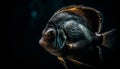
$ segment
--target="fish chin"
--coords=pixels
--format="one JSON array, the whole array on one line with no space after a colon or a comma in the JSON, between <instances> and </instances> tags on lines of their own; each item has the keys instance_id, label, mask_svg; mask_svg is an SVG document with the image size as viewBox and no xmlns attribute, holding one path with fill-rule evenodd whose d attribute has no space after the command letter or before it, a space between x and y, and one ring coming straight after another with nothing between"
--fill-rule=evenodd
<instances>
[{"instance_id":1,"label":"fish chin","mask_svg":"<svg viewBox=\"0 0 120 69\"><path fill-rule=\"evenodd\" d=\"M59 51L56 50L46 49L50 54L58 57L62 55L60 54Z\"/></svg>"}]
</instances>

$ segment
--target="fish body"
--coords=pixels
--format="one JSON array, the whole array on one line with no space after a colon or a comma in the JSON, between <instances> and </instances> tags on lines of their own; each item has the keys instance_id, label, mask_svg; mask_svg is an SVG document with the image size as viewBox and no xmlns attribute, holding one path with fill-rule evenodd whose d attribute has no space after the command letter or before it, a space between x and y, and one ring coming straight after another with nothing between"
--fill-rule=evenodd
<instances>
[{"instance_id":1,"label":"fish body","mask_svg":"<svg viewBox=\"0 0 120 69\"><path fill-rule=\"evenodd\" d=\"M73 6L68 6L63 8L59 10L51 17L42 33L42 36L39 42L41 46L45 49L50 53L53 55L57 56L60 61L65 67L66 69L68 68L66 62L65 63L64 59L67 59L74 63L78 65L83 65L91 67L94 67L95 64L91 62L93 62L100 63L102 60L100 52L101 52L99 48L96 46L103 46L110 47L111 49L111 45L109 41L107 40L106 42L106 36L108 36L108 34L112 34L115 30L115 29L110 30L108 33L100 33L102 28L102 22L103 17L101 13L97 10L93 8L85 6L79 5L71 5ZM110 35L109 38L111 37ZM96 57L98 58L93 58ZM110 46L107 46L108 45ZM96 53L97 52L99 53Z\"/></svg>"}]
</instances>

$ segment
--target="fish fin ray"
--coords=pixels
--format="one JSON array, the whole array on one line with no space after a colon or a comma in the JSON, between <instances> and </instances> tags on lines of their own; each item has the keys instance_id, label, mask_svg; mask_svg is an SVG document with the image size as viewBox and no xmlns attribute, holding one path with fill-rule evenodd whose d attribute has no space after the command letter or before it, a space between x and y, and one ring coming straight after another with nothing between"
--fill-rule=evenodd
<instances>
[{"instance_id":1,"label":"fish fin ray","mask_svg":"<svg viewBox=\"0 0 120 69\"><path fill-rule=\"evenodd\" d=\"M113 47L115 43L115 29L113 29L111 30L106 32L102 34L103 38L102 44L101 45L111 48L113 48Z\"/></svg>"},{"instance_id":2,"label":"fish fin ray","mask_svg":"<svg viewBox=\"0 0 120 69\"><path fill-rule=\"evenodd\" d=\"M60 62L65 68L66 69L68 69L67 65L65 61L62 57L58 57L58 59Z\"/></svg>"},{"instance_id":3,"label":"fish fin ray","mask_svg":"<svg viewBox=\"0 0 120 69\"><path fill-rule=\"evenodd\" d=\"M67 59L74 63L78 65L83 65L91 67L92 67L94 66L81 62L74 59Z\"/></svg>"}]
</instances>

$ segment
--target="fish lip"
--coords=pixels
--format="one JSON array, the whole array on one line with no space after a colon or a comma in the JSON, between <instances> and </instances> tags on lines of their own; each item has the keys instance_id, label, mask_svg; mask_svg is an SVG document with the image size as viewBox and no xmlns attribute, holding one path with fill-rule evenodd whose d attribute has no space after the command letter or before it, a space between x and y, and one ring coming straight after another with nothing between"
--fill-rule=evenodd
<instances>
[{"instance_id":1,"label":"fish lip","mask_svg":"<svg viewBox=\"0 0 120 69\"><path fill-rule=\"evenodd\" d=\"M40 46L44 47L44 39L42 37L39 41Z\"/></svg>"}]
</instances>

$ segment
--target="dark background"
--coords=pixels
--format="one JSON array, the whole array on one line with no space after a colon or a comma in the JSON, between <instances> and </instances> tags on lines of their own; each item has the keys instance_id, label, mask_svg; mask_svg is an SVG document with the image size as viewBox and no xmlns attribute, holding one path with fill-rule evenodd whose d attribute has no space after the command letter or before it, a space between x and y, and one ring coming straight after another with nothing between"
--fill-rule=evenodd
<instances>
[{"instance_id":1,"label":"dark background","mask_svg":"<svg viewBox=\"0 0 120 69\"><path fill-rule=\"evenodd\" d=\"M12 3L11 10L11 15L10 20L11 20L9 24L8 25L8 45L9 43L8 51L8 60L9 60L8 64L10 64L13 66L18 65L22 66L27 65L38 65L40 69L44 69L42 68L49 69L64 69L64 68L58 61L56 57L52 55L47 52L41 47L39 46L38 42L41 37L41 33L44 28L45 27L47 22L54 13L55 12L59 9L65 6L72 5L84 5L89 6L95 8L103 13L104 18L104 22L103 26L104 26L102 31L104 32L109 30L116 26L116 16L114 6L113 7L114 2L106 0L99 0L101 1L95 0L16 0ZM113 63L115 64L117 60L116 57L118 56L114 55L115 56L112 61L114 61Z\"/></svg>"}]
</instances>

